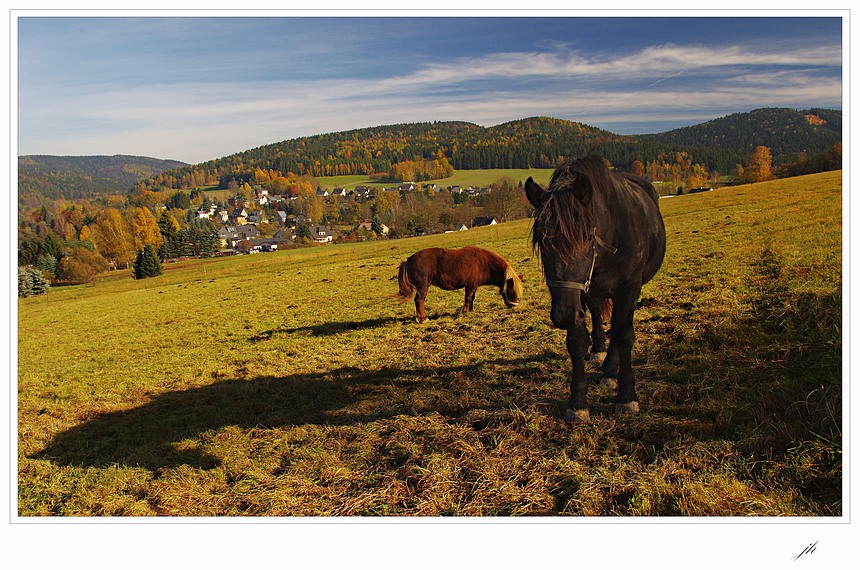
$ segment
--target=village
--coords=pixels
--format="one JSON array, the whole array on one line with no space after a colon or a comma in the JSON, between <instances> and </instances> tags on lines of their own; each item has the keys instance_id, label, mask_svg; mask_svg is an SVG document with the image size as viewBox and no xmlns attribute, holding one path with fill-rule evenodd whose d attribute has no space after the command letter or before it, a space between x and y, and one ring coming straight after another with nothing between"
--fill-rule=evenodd
<instances>
[{"instance_id":1,"label":"village","mask_svg":"<svg viewBox=\"0 0 860 570\"><path fill-rule=\"evenodd\" d=\"M256 187L252 201L239 194L228 199L226 204L205 200L195 212L194 217L199 220L206 220L219 226L217 233L221 249L216 255L254 254L273 251L299 243L323 245L343 241L383 238L390 236L390 227L377 220L364 220L350 227L318 224L303 213L296 212L291 203L297 200L298 196L271 194L266 188ZM316 191L316 196L328 202L336 200L353 200L358 203L373 201L380 192L404 196L417 191L430 192L444 191L460 197L478 197L492 192L492 186L482 188L453 186L442 188L434 184L417 185L413 182L390 186L377 187L360 185L353 188L336 187L331 190L321 188ZM494 216L475 216L467 223L459 223L443 232L465 231L471 228L498 224L499 220ZM271 236L265 236L260 226L277 228ZM415 236L433 232L423 228L416 228Z\"/></svg>"}]
</instances>

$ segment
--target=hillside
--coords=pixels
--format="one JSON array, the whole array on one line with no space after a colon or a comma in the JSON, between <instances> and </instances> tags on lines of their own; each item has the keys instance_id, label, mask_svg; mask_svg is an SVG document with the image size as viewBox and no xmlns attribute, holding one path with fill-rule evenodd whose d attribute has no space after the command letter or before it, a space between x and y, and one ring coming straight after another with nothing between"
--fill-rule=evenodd
<instances>
[{"instance_id":1,"label":"hillside","mask_svg":"<svg viewBox=\"0 0 860 570\"><path fill-rule=\"evenodd\" d=\"M120 195L128 193L136 181L148 178L165 171L182 167L186 164L178 161L124 155L106 156L70 156L26 155L18 157L18 190L19 204L38 205L43 200L88 198L89 199L107 195Z\"/></svg>"},{"instance_id":2,"label":"hillside","mask_svg":"<svg viewBox=\"0 0 860 570\"><path fill-rule=\"evenodd\" d=\"M529 241L529 220L428 237L334 245L168 264L160 277L135 281L128 270L111 272L86 285L53 288L44 296L18 300L17 514L24 517L117 516L309 516L437 516L752 517L838 517L843 514L842 439L842 172L831 172L660 200L669 240L664 266L645 288L637 313L634 363L643 412L635 417L613 416L613 391L593 384L591 422L570 429L562 423L570 369L563 332L549 326L550 297ZM457 314L464 292L430 289L427 323L416 325L414 304L391 301L399 262L420 248L478 245L499 253L526 277L523 302L513 311L504 308L497 290L481 287L471 314Z\"/></svg>"},{"instance_id":3,"label":"hillside","mask_svg":"<svg viewBox=\"0 0 860 570\"><path fill-rule=\"evenodd\" d=\"M643 135L638 138L641 142L660 147L689 148L697 159L713 165L723 163L722 171L726 172L726 159L733 157L738 164L758 146L769 146L775 165L794 159L798 153L804 151L810 154L828 149L842 140L842 128L841 111L818 109L804 111L776 108L756 110L748 113L738 113L693 126L674 130L654 135Z\"/></svg>"},{"instance_id":4,"label":"hillside","mask_svg":"<svg viewBox=\"0 0 860 570\"><path fill-rule=\"evenodd\" d=\"M486 128L466 122L442 122L390 125L291 139L169 172L146 182L149 188L188 188L197 180L218 183L225 188L229 181L248 182L256 169L315 176L355 175L389 171L393 164L407 160L443 157L456 169L529 168L552 168L560 157L578 156L593 152L603 155L615 165L624 168L637 159L645 163L676 152L690 152L695 161L705 164L709 170L727 173L746 160L755 146L770 146L775 165L791 160L800 152L814 154L828 149L841 140L841 111L821 110L760 109L752 112L735 114L695 126L654 135L620 135L579 123L546 117L533 117Z\"/></svg>"},{"instance_id":5,"label":"hillside","mask_svg":"<svg viewBox=\"0 0 860 570\"><path fill-rule=\"evenodd\" d=\"M761 109L746 113L738 113L693 126L652 135L619 135L580 123L546 117L532 117L487 128L467 122L414 123L373 127L286 140L194 165L140 157L118 156L77 157L19 156L19 204L28 208L59 197L70 199L129 193L134 185L155 190L191 188L215 184L226 189L231 182L249 182L257 169L317 177L372 174L389 171L393 165L407 160L445 158L455 170L553 168L560 157L580 156L592 152L600 153L616 166L625 169L636 159L645 163L685 151L710 171L727 173L746 160L757 145L770 147L775 166L793 160L801 151L811 155L830 149L841 140L842 111L818 109L802 111L786 109Z\"/></svg>"}]
</instances>

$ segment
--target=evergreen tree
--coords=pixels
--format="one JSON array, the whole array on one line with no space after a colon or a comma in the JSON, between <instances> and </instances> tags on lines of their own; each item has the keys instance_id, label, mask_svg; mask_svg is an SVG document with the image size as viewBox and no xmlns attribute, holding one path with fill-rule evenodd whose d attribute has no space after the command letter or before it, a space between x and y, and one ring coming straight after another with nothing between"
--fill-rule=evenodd
<instances>
[{"instance_id":1,"label":"evergreen tree","mask_svg":"<svg viewBox=\"0 0 860 570\"><path fill-rule=\"evenodd\" d=\"M26 297L46 293L50 286L48 281L42 274L41 270L31 267L18 267L18 297Z\"/></svg>"},{"instance_id":2,"label":"evergreen tree","mask_svg":"<svg viewBox=\"0 0 860 570\"><path fill-rule=\"evenodd\" d=\"M159 275L162 273L162 265L155 249L151 244L146 244L142 249L138 250L134 265L134 275L136 279L142 279Z\"/></svg>"}]
</instances>

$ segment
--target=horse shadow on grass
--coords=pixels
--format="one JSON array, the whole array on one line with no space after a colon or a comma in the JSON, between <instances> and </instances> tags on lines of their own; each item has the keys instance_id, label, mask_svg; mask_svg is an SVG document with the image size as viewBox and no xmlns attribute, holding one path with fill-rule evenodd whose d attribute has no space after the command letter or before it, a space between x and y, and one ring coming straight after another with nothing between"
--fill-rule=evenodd
<instances>
[{"instance_id":1,"label":"horse shadow on grass","mask_svg":"<svg viewBox=\"0 0 860 570\"><path fill-rule=\"evenodd\" d=\"M135 466L155 472L181 465L210 470L220 464L219 459L205 451L199 443L202 435L228 427L273 429L299 425L352 425L405 415L435 411L456 419L477 406L461 406L455 394L441 403L417 403L408 396L422 391L457 390L456 382L462 381L473 386L479 382L492 384L494 380L485 376L486 365L507 367L506 376L536 380L544 375L535 367L538 362L558 355L546 353L518 359L487 361L471 365L412 369L392 367L370 370L346 367L319 374L297 374L280 377L263 376L251 379L228 379L198 388L164 393L148 403L132 409L102 414L56 435L47 447L31 456L63 465L86 467ZM498 396L490 390L481 407L488 410L500 409L508 405L503 385ZM561 403L551 401L550 408Z\"/></svg>"},{"instance_id":2,"label":"horse shadow on grass","mask_svg":"<svg viewBox=\"0 0 860 570\"><path fill-rule=\"evenodd\" d=\"M342 333L379 328L393 323L412 324L416 321L414 316L394 317L390 316L359 321L334 321L295 327L281 327L264 331L250 337L250 342L255 343L269 340L278 335L308 334L312 336L330 336ZM461 311L441 312L429 317L430 322L444 317L453 318L461 316Z\"/></svg>"}]
</instances>

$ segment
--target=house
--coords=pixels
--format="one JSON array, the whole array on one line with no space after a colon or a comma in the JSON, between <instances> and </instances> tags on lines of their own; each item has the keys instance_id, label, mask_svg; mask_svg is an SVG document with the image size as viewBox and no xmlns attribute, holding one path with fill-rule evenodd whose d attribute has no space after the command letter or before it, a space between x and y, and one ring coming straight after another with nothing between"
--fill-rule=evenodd
<instances>
[{"instance_id":1,"label":"house","mask_svg":"<svg viewBox=\"0 0 860 570\"><path fill-rule=\"evenodd\" d=\"M236 248L236 243L246 240L257 238L260 233L255 226L248 225L240 226L222 226L218 232L218 238L220 239L222 248Z\"/></svg>"},{"instance_id":2,"label":"house","mask_svg":"<svg viewBox=\"0 0 860 570\"><path fill-rule=\"evenodd\" d=\"M216 215L216 220L222 223L227 223L229 220L229 212L226 210L218 210L217 214Z\"/></svg>"},{"instance_id":3,"label":"house","mask_svg":"<svg viewBox=\"0 0 860 570\"><path fill-rule=\"evenodd\" d=\"M327 197L331 194L325 189L319 189L316 191L316 195L320 197Z\"/></svg>"},{"instance_id":4,"label":"house","mask_svg":"<svg viewBox=\"0 0 860 570\"><path fill-rule=\"evenodd\" d=\"M248 216L248 222L250 223L259 224L268 223L268 217L265 212L259 210L251 212Z\"/></svg>"},{"instance_id":5,"label":"house","mask_svg":"<svg viewBox=\"0 0 860 570\"><path fill-rule=\"evenodd\" d=\"M324 244L333 242L334 238L334 234L328 227L324 226L312 226L309 228L311 235L311 239L316 243Z\"/></svg>"},{"instance_id":6,"label":"house","mask_svg":"<svg viewBox=\"0 0 860 570\"><path fill-rule=\"evenodd\" d=\"M247 221L248 214L244 207L236 207L231 213L229 217L236 225L244 225Z\"/></svg>"},{"instance_id":7,"label":"house","mask_svg":"<svg viewBox=\"0 0 860 570\"><path fill-rule=\"evenodd\" d=\"M349 196L350 192L346 189L344 188L336 188L332 191L331 195L337 197L345 198Z\"/></svg>"},{"instance_id":8,"label":"house","mask_svg":"<svg viewBox=\"0 0 860 570\"><path fill-rule=\"evenodd\" d=\"M353 192L356 198L360 200L371 197L371 188L367 186L356 186Z\"/></svg>"},{"instance_id":9,"label":"house","mask_svg":"<svg viewBox=\"0 0 860 570\"><path fill-rule=\"evenodd\" d=\"M201 205L199 209L196 211L195 215L197 219L210 219L215 213L217 206L211 203L208 207Z\"/></svg>"},{"instance_id":10,"label":"house","mask_svg":"<svg viewBox=\"0 0 860 570\"><path fill-rule=\"evenodd\" d=\"M472 219L471 227L477 227L484 226L495 225L499 223L496 217L477 217Z\"/></svg>"},{"instance_id":11,"label":"house","mask_svg":"<svg viewBox=\"0 0 860 570\"><path fill-rule=\"evenodd\" d=\"M364 221L366 222L359 223L354 229L356 232L361 230L369 232L372 231L372 222L368 221ZM389 231L388 226L380 223L381 233L382 236L388 235Z\"/></svg>"},{"instance_id":12,"label":"house","mask_svg":"<svg viewBox=\"0 0 860 570\"><path fill-rule=\"evenodd\" d=\"M296 230L293 228L289 229L285 229L279 230L274 234L273 239L280 240L278 241L285 242L295 240L296 234Z\"/></svg>"},{"instance_id":13,"label":"house","mask_svg":"<svg viewBox=\"0 0 860 570\"><path fill-rule=\"evenodd\" d=\"M279 224L284 225L286 224L287 220L287 213L283 211L276 211L275 214L274 221Z\"/></svg>"}]
</instances>

